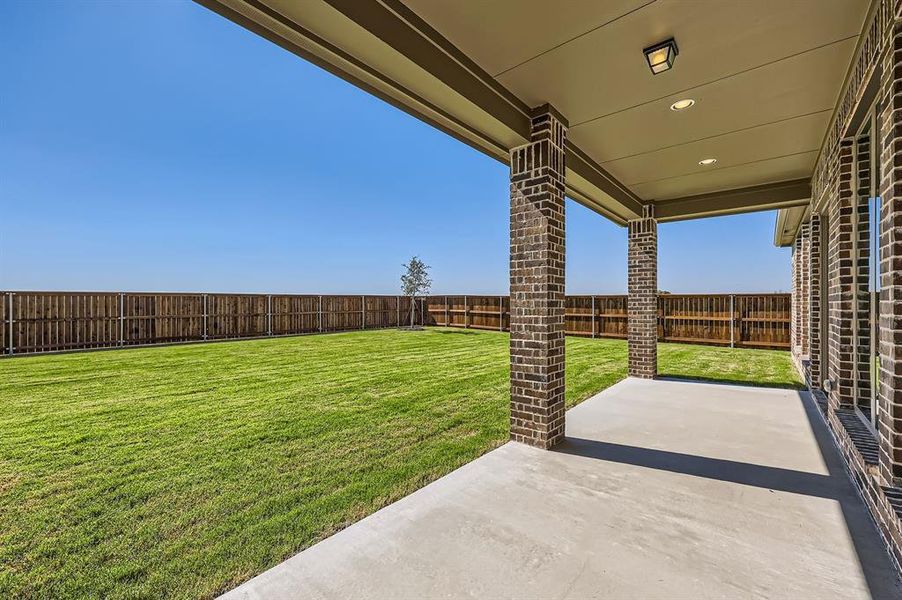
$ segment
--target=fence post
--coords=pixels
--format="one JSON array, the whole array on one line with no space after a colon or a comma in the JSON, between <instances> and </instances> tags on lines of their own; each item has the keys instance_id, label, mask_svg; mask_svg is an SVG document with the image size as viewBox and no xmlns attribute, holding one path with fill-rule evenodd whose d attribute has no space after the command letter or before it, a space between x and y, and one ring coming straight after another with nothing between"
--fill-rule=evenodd
<instances>
[{"instance_id":1,"label":"fence post","mask_svg":"<svg viewBox=\"0 0 902 600\"><path fill-rule=\"evenodd\" d=\"M14 337L13 333L14 319L13 311L14 303L14 292L8 292L8 311L9 309L8 318L9 327L8 350L8 355L14 355L14 343L13 341Z\"/></svg>"},{"instance_id":2,"label":"fence post","mask_svg":"<svg viewBox=\"0 0 902 600\"><path fill-rule=\"evenodd\" d=\"M420 317L421 321L421 325L425 327L427 325L426 320L425 297L421 297L420 301L421 307L421 315Z\"/></svg>"},{"instance_id":3,"label":"fence post","mask_svg":"<svg viewBox=\"0 0 902 600\"><path fill-rule=\"evenodd\" d=\"M400 318L400 296L396 294L396 323L397 327L401 327Z\"/></svg>"},{"instance_id":4,"label":"fence post","mask_svg":"<svg viewBox=\"0 0 902 600\"><path fill-rule=\"evenodd\" d=\"M317 322L318 320L318 331L321 332L323 331L322 316L322 297L320 294L318 297Z\"/></svg>"},{"instance_id":5,"label":"fence post","mask_svg":"<svg viewBox=\"0 0 902 600\"><path fill-rule=\"evenodd\" d=\"M119 296L119 339L118 346L124 346L124 293L120 293Z\"/></svg>"},{"instance_id":6,"label":"fence post","mask_svg":"<svg viewBox=\"0 0 902 600\"><path fill-rule=\"evenodd\" d=\"M469 313L468 296L464 295L464 306L465 328L469 328Z\"/></svg>"},{"instance_id":7,"label":"fence post","mask_svg":"<svg viewBox=\"0 0 902 600\"><path fill-rule=\"evenodd\" d=\"M499 296L499 331L503 331L503 313L504 315L503 306L503 296Z\"/></svg>"},{"instance_id":8,"label":"fence post","mask_svg":"<svg viewBox=\"0 0 902 600\"><path fill-rule=\"evenodd\" d=\"M734 303L735 295L731 294L730 299L730 347L733 348L734 346L734 324L735 320Z\"/></svg>"},{"instance_id":9,"label":"fence post","mask_svg":"<svg viewBox=\"0 0 902 600\"><path fill-rule=\"evenodd\" d=\"M667 337L667 297L658 295L658 303L660 311L661 329L660 335L657 341L665 341Z\"/></svg>"},{"instance_id":10,"label":"fence post","mask_svg":"<svg viewBox=\"0 0 902 600\"><path fill-rule=\"evenodd\" d=\"M591 337L594 339L596 336L596 312L595 297L594 294L591 298L591 321L592 333Z\"/></svg>"},{"instance_id":11,"label":"fence post","mask_svg":"<svg viewBox=\"0 0 902 600\"><path fill-rule=\"evenodd\" d=\"M272 327L272 295L268 294L267 297L267 336L273 336Z\"/></svg>"},{"instance_id":12,"label":"fence post","mask_svg":"<svg viewBox=\"0 0 902 600\"><path fill-rule=\"evenodd\" d=\"M202 297L203 311L203 339L205 342L208 338L208 295L204 293Z\"/></svg>"},{"instance_id":13,"label":"fence post","mask_svg":"<svg viewBox=\"0 0 902 600\"><path fill-rule=\"evenodd\" d=\"M366 297L361 295L361 307L362 325L361 329L366 329Z\"/></svg>"}]
</instances>

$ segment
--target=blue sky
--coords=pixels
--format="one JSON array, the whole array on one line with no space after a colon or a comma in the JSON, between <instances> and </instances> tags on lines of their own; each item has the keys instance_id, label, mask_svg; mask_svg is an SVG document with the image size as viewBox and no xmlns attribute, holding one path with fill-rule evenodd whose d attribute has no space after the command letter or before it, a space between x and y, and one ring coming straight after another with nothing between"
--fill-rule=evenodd
<instances>
[{"instance_id":1,"label":"blue sky","mask_svg":"<svg viewBox=\"0 0 902 600\"><path fill-rule=\"evenodd\" d=\"M397 293L401 263L416 253L432 266L435 293L506 293L508 282L508 168L189 1L147 2L36 2L8 0L0 4L0 248L0 289ZM661 225L659 231L659 287L675 292L786 291L790 286L789 251L772 247L773 212ZM623 293L626 288L626 231L568 199L567 208L567 293Z\"/></svg>"}]
</instances>

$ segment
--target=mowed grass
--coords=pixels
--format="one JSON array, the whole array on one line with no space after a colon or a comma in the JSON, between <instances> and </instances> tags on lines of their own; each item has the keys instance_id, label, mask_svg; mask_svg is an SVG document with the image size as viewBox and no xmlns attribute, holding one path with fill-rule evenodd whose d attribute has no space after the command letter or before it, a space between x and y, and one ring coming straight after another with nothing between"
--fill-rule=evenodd
<instances>
[{"instance_id":1,"label":"mowed grass","mask_svg":"<svg viewBox=\"0 0 902 600\"><path fill-rule=\"evenodd\" d=\"M0 360L0 597L210 597L231 588L319 540L475 458L506 440L508 413L508 335L494 332L435 329L419 332L380 331ZM662 344L659 369L667 375L798 386L788 353ZM567 404L572 405L626 376L626 343L619 340L567 339Z\"/></svg>"}]
</instances>

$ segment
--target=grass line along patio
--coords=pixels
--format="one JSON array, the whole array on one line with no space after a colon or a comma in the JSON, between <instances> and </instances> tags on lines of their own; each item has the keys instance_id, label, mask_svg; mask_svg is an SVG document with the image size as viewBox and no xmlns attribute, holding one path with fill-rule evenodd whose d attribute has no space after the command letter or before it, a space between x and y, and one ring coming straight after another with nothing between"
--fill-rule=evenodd
<instances>
[{"instance_id":1,"label":"grass line along patio","mask_svg":"<svg viewBox=\"0 0 902 600\"><path fill-rule=\"evenodd\" d=\"M208 597L227 590L306 547L504 443L508 438L509 391L508 334L495 332L437 328L415 333L388 330L214 344L24 358L0 363L0 594L4 596L152 596L164 590L173 597ZM659 351L661 375L799 388L801 384L786 352L662 344ZM626 341L567 338L567 406L573 405L626 377Z\"/></svg>"}]
</instances>

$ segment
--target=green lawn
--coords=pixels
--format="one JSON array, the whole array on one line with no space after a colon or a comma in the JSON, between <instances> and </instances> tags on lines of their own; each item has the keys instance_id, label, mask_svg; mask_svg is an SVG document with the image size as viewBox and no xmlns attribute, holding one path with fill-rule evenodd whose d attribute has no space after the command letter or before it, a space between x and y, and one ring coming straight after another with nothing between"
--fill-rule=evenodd
<instances>
[{"instance_id":1,"label":"green lawn","mask_svg":"<svg viewBox=\"0 0 902 600\"><path fill-rule=\"evenodd\" d=\"M223 592L328 535L505 442L508 416L508 336L503 333L433 329L421 332L380 331L0 360L0 597L207 597ZM661 344L659 357L662 374L794 386L799 385L787 353ZM626 344L620 340L567 339L567 401L570 406L625 377Z\"/></svg>"}]
</instances>

